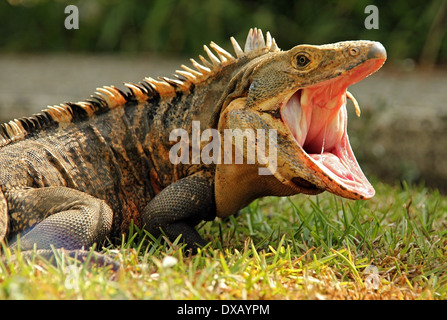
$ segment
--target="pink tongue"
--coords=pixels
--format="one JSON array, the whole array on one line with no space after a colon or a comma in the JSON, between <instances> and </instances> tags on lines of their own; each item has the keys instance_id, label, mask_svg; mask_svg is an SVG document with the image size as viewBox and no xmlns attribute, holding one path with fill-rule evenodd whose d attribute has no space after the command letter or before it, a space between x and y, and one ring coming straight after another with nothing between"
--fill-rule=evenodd
<instances>
[{"instance_id":1,"label":"pink tongue","mask_svg":"<svg viewBox=\"0 0 447 320\"><path fill-rule=\"evenodd\" d=\"M318 164L322 165L329 170L342 179L354 181L355 180L351 172L340 160L337 156L331 153L325 152L322 154L309 154L309 156L315 160Z\"/></svg>"}]
</instances>

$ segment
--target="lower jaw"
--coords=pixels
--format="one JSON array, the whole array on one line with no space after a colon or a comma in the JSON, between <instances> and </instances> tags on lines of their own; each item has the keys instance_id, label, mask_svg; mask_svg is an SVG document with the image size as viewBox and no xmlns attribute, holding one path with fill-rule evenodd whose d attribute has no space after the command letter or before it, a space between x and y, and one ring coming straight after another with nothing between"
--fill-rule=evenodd
<instances>
[{"instance_id":1,"label":"lower jaw","mask_svg":"<svg viewBox=\"0 0 447 320\"><path fill-rule=\"evenodd\" d=\"M308 155L309 159L316 174L325 185L324 189L339 196L351 199L368 199L373 197L375 193L374 189L364 175L356 160L353 156L347 159L339 157L333 154L322 154L331 159L332 163L325 162L320 159L321 155ZM351 153L350 146L348 146L349 150L345 150L346 155L347 154ZM348 165L343 165L347 162L351 163ZM334 168L334 166L338 166L338 168Z\"/></svg>"}]
</instances>

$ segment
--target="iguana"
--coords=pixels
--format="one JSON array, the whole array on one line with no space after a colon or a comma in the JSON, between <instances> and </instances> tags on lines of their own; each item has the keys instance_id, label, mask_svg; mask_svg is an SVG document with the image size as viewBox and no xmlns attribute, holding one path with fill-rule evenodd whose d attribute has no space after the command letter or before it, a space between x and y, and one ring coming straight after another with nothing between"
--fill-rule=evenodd
<instances>
[{"instance_id":1,"label":"iguana","mask_svg":"<svg viewBox=\"0 0 447 320\"><path fill-rule=\"evenodd\" d=\"M375 191L362 172L351 149L347 133L347 99L352 99L357 113L361 110L347 87L361 80L379 69L386 59L386 51L380 43L371 41L349 41L323 45L298 45L287 51L281 51L268 31L265 37L260 29L250 29L244 49L231 37L235 54L230 54L213 42L204 48L208 58L199 55L202 64L191 58L193 68L183 65L174 78L146 78L138 84L125 83L126 93L111 85L97 89L96 95L84 101L51 106L36 115L13 120L0 126L0 238L14 248L19 235L21 250L60 248L77 251L108 239L120 239L133 223L157 236L162 232L173 240L180 235L190 249L206 244L194 227L200 222L232 215L255 199L265 196L287 196L300 193L317 194L325 190L349 199L367 199L373 197ZM227 149L214 150L217 161L210 163L173 163L170 151L180 141L169 137L178 128L191 135L193 123L200 124L200 129L215 128L220 136L212 138L223 139L225 130L232 129L239 133L259 129L276 133L275 137L265 134L264 143L274 142L276 158L270 163L256 159L254 163L229 163L221 160ZM202 151L209 141L189 141ZM236 153L235 139L229 143L235 147L229 156ZM264 168L270 174L260 174L259 168Z\"/></svg>"}]
</instances>

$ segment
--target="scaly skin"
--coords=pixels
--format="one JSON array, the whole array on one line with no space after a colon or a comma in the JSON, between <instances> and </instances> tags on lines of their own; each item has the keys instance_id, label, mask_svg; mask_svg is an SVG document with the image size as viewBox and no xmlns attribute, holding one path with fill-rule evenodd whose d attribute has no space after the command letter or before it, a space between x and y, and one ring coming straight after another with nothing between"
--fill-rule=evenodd
<instances>
[{"instance_id":1,"label":"scaly skin","mask_svg":"<svg viewBox=\"0 0 447 320\"><path fill-rule=\"evenodd\" d=\"M181 235L190 249L207 244L193 227L199 222L233 214L257 198L270 195L285 196L299 193L316 194L325 190L350 199L366 199L374 196L374 190L362 173L352 153L346 133L346 98L354 99L346 90L349 85L359 81L380 68L387 56L380 43L368 41L353 41L321 46L301 45L282 52L268 33L265 40L260 30L250 30L244 51L232 37L236 58L211 42L215 55L205 46L210 62L201 56L202 65L192 60L195 70L182 65L183 70L177 72L175 80L147 78L139 84L125 84L131 91L124 93L114 87L98 88L98 96L82 102L65 104L48 108L38 115L9 122L0 127L0 240L7 240L13 247L19 234L22 250L37 249L48 250L51 246L75 251L109 239L119 241L132 222L158 236L162 229L172 240ZM170 141L170 133L175 129L184 129L191 136L193 121L200 121L200 129L216 128L223 140L225 129L277 130L277 157L274 163L256 162L252 164L226 164L223 160L209 164L200 163L172 164L168 153L178 141ZM271 174L259 175L260 167ZM208 143L201 141L200 150ZM225 154L223 143L220 157Z\"/></svg>"}]
</instances>

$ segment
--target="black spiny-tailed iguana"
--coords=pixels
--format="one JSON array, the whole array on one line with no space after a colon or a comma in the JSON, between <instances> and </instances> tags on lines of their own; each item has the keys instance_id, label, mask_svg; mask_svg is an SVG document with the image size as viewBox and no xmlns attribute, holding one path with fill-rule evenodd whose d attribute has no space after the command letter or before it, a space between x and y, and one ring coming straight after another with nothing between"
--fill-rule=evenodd
<instances>
[{"instance_id":1,"label":"black spiny-tailed iguana","mask_svg":"<svg viewBox=\"0 0 447 320\"><path fill-rule=\"evenodd\" d=\"M208 60L201 56L202 65L191 58L194 69L184 66L175 75L176 79L161 78L157 79L147 78L138 84L125 83L128 93L111 86L97 89L97 95L88 100L50 107L36 115L11 121L0 126L0 240L6 240L13 247L18 234L22 250L60 248L75 250L89 247L106 239L120 239L122 234L127 232L132 221L157 236L161 229L172 240L180 235L191 249L206 244L194 227L201 221L232 215L255 199L267 195L286 196L299 193L316 194L326 190L343 197L354 199L368 199L374 195L374 190L363 174L352 152L346 131L347 120L346 101L350 97L359 113L358 105L346 88L379 69L386 59L385 49L380 43L369 41L350 41L318 46L300 45L282 52L268 32L264 38L261 30L250 30L244 49L232 38L235 56L213 43L209 44L215 53L205 46ZM221 159L229 152L221 142L221 150L213 150L216 162L207 163L190 161L173 163L170 152L179 140L170 141L170 134L180 128L190 136L194 122L202 130L213 128L223 142L225 129L259 132L275 132L275 137L265 134L264 143L274 142L276 156L270 163L257 158L253 163L229 163ZM191 140L185 149L194 152L194 143L201 151L209 141L195 142ZM259 174L262 167L270 174ZM255 144L261 147L261 140L256 140Z\"/></svg>"}]
</instances>

